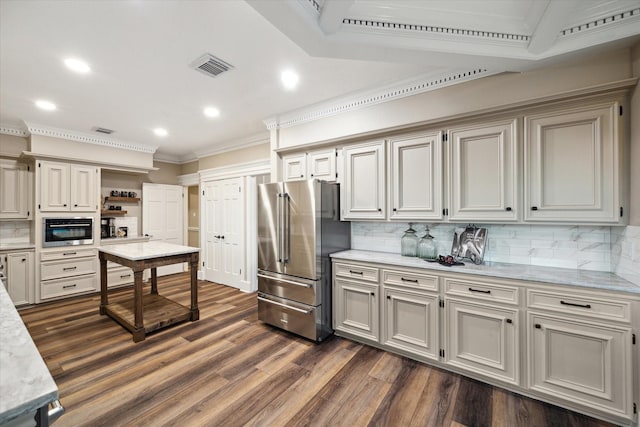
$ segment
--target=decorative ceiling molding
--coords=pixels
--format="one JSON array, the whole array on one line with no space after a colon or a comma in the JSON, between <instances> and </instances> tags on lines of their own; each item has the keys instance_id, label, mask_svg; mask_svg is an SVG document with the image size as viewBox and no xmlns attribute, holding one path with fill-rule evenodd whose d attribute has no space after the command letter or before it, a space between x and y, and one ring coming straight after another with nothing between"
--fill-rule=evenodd
<instances>
[{"instance_id":1,"label":"decorative ceiling molding","mask_svg":"<svg viewBox=\"0 0 640 427\"><path fill-rule=\"evenodd\" d=\"M636 18L636 20L640 20L640 8L635 8L630 10L614 14L598 19L590 21L564 29L560 32L560 36L571 36L588 30L601 29L604 27L620 23L621 21L630 20L630 18Z\"/></svg>"},{"instance_id":2,"label":"decorative ceiling molding","mask_svg":"<svg viewBox=\"0 0 640 427\"><path fill-rule=\"evenodd\" d=\"M480 68L467 71L462 71L434 77L433 76L410 80L371 92L338 99L325 103L305 108L267 119L264 122L268 130L290 127L317 120L334 115L367 107L373 105L414 95L495 74L495 72Z\"/></svg>"},{"instance_id":3,"label":"decorative ceiling molding","mask_svg":"<svg viewBox=\"0 0 640 427\"><path fill-rule=\"evenodd\" d=\"M7 126L0 126L0 134L4 134L13 136L24 137L24 138L28 137L28 132L23 129L16 128Z\"/></svg>"},{"instance_id":4,"label":"decorative ceiling molding","mask_svg":"<svg viewBox=\"0 0 640 427\"><path fill-rule=\"evenodd\" d=\"M80 132L54 128L29 122L25 122L28 131L27 135L37 135L65 139L79 142L105 146L113 148L154 154L158 147L135 143L106 138Z\"/></svg>"},{"instance_id":5,"label":"decorative ceiling molding","mask_svg":"<svg viewBox=\"0 0 640 427\"><path fill-rule=\"evenodd\" d=\"M201 184L208 181L247 176L252 176L268 174L271 172L271 163L269 159L265 159L244 163L225 166L203 170L198 172Z\"/></svg>"},{"instance_id":6,"label":"decorative ceiling molding","mask_svg":"<svg viewBox=\"0 0 640 427\"><path fill-rule=\"evenodd\" d=\"M210 149L194 151L198 159L218 154L268 143L270 142L270 135L267 133L261 133L253 135L244 138L223 142Z\"/></svg>"}]
</instances>

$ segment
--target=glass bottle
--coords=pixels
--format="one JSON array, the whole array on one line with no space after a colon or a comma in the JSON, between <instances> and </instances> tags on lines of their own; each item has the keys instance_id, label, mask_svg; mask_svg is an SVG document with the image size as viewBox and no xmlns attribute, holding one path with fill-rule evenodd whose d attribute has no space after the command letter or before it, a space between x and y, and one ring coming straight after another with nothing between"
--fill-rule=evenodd
<instances>
[{"instance_id":1,"label":"glass bottle","mask_svg":"<svg viewBox=\"0 0 640 427\"><path fill-rule=\"evenodd\" d=\"M422 259L432 261L437 258L437 246L434 241L434 237L429 234L429 228L427 225L425 228L425 235L420 240L418 244L417 251L417 256Z\"/></svg>"},{"instance_id":2,"label":"glass bottle","mask_svg":"<svg viewBox=\"0 0 640 427\"><path fill-rule=\"evenodd\" d=\"M409 223L409 229L407 229L401 239L401 255L415 257L417 254L417 248L419 239L415 231L412 227L412 223Z\"/></svg>"}]
</instances>

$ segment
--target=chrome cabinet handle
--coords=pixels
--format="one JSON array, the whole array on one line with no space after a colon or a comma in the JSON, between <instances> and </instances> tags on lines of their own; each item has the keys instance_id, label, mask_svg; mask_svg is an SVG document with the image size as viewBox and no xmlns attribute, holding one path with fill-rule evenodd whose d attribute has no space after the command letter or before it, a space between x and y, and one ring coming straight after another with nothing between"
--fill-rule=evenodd
<instances>
[{"instance_id":1,"label":"chrome cabinet handle","mask_svg":"<svg viewBox=\"0 0 640 427\"><path fill-rule=\"evenodd\" d=\"M273 304L281 307L285 308L305 314L310 314L312 310L305 310L290 306L274 301L267 299L266 299L259 296L257 298L258 300Z\"/></svg>"}]
</instances>

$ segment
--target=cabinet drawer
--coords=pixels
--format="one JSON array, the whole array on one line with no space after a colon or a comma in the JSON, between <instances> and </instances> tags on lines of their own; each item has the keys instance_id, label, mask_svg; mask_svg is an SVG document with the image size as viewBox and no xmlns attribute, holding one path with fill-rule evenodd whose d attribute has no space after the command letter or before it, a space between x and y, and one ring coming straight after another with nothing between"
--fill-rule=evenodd
<instances>
[{"instance_id":1,"label":"cabinet drawer","mask_svg":"<svg viewBox=\"0 0 640 427\"><path fill-rule=\"evenodd\" d=\"M480 300L511 304L518 304L519 300L519 289L516 287L511 287L499 285L453 279L445 279L445 293L450 296L462 296Z\"/></svg>"},{"instance_id":2,"label":"cabinet drawer","mask_svg":"<svg viewBox=\"0 0 640 427\"><path fill-rule=\"evenodd\" d=\"M96 273L89 275L67 278L51 280L45 282L41 282L41 298L44 299L63 296L71 295L84 292L96 291L98 282Z\"/></svg>"},{"instance_id":3,"label":"cabinet drawer","mask_svg":"<svg viewBox=\"0 0 640 427\"><path fill-rule=\"evenodd\" d=\"M335 272L336 276L344 277L353 279L357 279L365 281L373 282L377 283L379 280L379 269L374 267L367 267L359 265L352 265L348 264L336 263L335 266Z\"/></svg>"},{"instance_id":4,"label":"cabinet drawer","mask_svg":"<svg viewBox=\"0 0 640 427\"><path fill-rule=\"evenodd\" d=\"M41 252L41 261L65 259L85 257L93 257L97 256L97 250L94 248L87 248L79 249L76 247L71 247L64 250Z\"/></svg>"},{"instance_id":5,"label":"cabinet drawer","mask_svg":"<svg viewBox=\"0 0 640 427\"><path fill-rule=\"evenodd\" d=\"M408 273L390 270L383 270L383 284L388 285L401 286L428 290L437 292L439 288L438 283L438 277L416 273Z\"/></svg>"},{"instance_id":6,"label":"cabinet drawer","mask_svg":"<svg viewBox=\"0 0 640 427\"><path fill-rule=\"evenodd\" d=\"M569 293L557 293L534 290L527 290L527 302L529 308L542 309L566 314L570 313L588 317L630 322L631 312L631 303L629 302L603 299L598 297L590 297L579 295L573 295Z\"/></svg>"},{"instance_id":7,"label":"cabinet drawer","mask_svg":"<svg viewBox=\"0 0 640 427\"><path fill-rule=\"evenodd\" d=\"M132 269L125 267L110 269L107 274L107 281L108 287L111 287L126 284L133 283L134 279L134 275Z\"/></svg>"},{"instance_id":8,"label":"cabinet drawer","mask_svg":"<svg viewBox=\"0 0 640 427\"><path fill-rule=\"evenodd\" d=\"M60 260L43 262L41 265L41 280L46 280L95 273L96 271L96 259L92 257L93 258L82 258L66 260Z\"/></svg>"}]
</instances>

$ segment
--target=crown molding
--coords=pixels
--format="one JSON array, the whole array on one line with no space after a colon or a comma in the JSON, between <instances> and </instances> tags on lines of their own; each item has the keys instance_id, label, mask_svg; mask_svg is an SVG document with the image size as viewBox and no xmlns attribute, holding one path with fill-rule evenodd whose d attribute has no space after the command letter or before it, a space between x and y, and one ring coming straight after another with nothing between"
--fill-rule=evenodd
<instances>
[{"instance_id":1,"label":"crown molding","mask_svg":"<svg viewBox=\"0 0 640 427\"><path fill-rule=\"evenodd\" d=\"M199 173L195 173L187 174L178 176L178 183L183 186L192 186L199 185L200 181L199 177L200 179Z\"/></svg>"},{"instance_id":2,"label":"crown molding","mask_svg":"<svg viewBox=\"0 0 640 427\"><path fill-rule=\"evenodd\" d=\"M21 137L25 138L28 137L28 133L23 129L18 128L5 125L0 125L0 134L4 134L14 136Z\"/></svg>"},{"instance_id":3,"label":"crown molding","mask_svg":"<svg viewBox=\"0 0 640 427\"><path fill-rule=\"evenodd\" d=\"M176 158L175 156L170 158L168 154L165 154L156 152L153 157L154 162L155 161L174 164L178 164L180 165L192 162L199 159L191 154Z\"/></svg>"},{"instance_id":4,"label":"crown molding","mask_svg":"<svg viewBox=\"0 0 640 427\"><path fill-rule=\"evenodd\" d=\"M199 150L195 151L198 160L210 156L227 152L259 145L267 143L270 143L270 134L262 132L261 133L241 138L223 142L210 149L204 150Z\"/></svg>"},{"instance_id":5,"label":"crown molding","mask_svg":"<svg viewBox=\"0 0 640 427\"><path fill-rule=\"evenodd\" d=\"M366 92L362 92L345 97L340 97L328 102L317 104L263 120L268 130L290 127L314 121L335 115L364 108L374 105L407 97L464 82L492 75L499 72L479 68L471 70L454 72L435 76L431 75L414 78Z\"/></svg>"},{"instance_id":6,"label":"crown molding","mask_svg":"<svg viewBox=\"0 0 640 427\"><path fill-rule=\"evenodd\" d=\"M271 173L271 167L270 160L266 159L244 163L225 166L203 170L198 172L201 183L215 180L248 176L267 174Z\"/></svg>"},{"instance_id":7,"label":"crown molding","mask_svg":"<svg viewBox=\"0 0 640 427\"><path fill-rule=\"evenodd\" d=\"M100 137L90 134L68 130L55 128L29 122L24 122L27 129L27 136L31 135L35 135L59 138L79 142L105 146L114 148L153 154L157 149L157 147L143 144L124 141L108 138Z\"/></svg>"}]
</instances>

